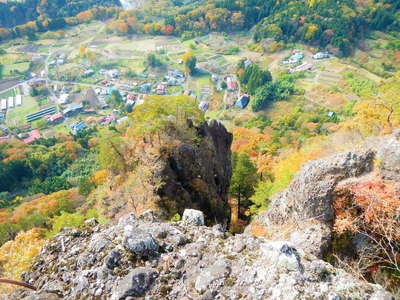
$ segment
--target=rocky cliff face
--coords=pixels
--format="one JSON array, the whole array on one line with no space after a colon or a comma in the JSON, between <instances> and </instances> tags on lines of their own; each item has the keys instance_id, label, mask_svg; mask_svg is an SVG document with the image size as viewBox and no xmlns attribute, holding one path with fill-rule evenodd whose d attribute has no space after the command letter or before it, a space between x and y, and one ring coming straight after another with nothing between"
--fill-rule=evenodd
<instances>
[{"instance_id":1,"label":"rocky cliff face","mask_svg":"<svg viewBox=\"0 0 400 300\"><path fill-rule=\"evenodd\" d=\"M115 180L115 186L109 188L113 191L106 197L99 197L104 207L108 208L109 216L117 219L128 212L140 213L150 208L159 216L165 219L169 219L177 213L182 214L185 208L193 208L201 210L205 213L207 223L215 222L226 223L230 215L227 197L231 174L231 150L232 136L221 123L212 120L208 123L203 123L197 128L193 128L190 138L182 137L184 133L168 137L169 142L163 146L152 145L148 142L125 152L131 152L130 160L135 162L134 170L122 184Z\"/></svg>"},{"instance_id":2,"label":"rocky cliff face","mask_svg":"<svg viewBox=\"0 0 400 300\"><path fill-rule=\"evenodd\" d=\"M218 225L211 228L203 226L203 217L201 211L187 210L181 223L159 223L149 211L138 218L133 215L129 215L121 219L118 224L99 226L95 220L88 220L83 230L66 230L58 235L43 248L31 270L22 275L23 280L37 287L39 291L18 290L4 299L22 299L27 300L54 299L204 299L274 299L278 300L303 299L368 299L372 300L393 299L379 286L359 281L342 270L333 267L285 241L271 241L246 235L231 236Z\"/></svg>"},{"instance_id":3,"label":"rocky cliff face","mask_svg":"<svg viewBox=\"0 0 400 300\"><path fill-rule=\"evenodd\" d=\"M200 143L195 146L185 143L179 145L168 158L159 172L155 173L155 176L163 179L163 185L156 193L162 199L167 199L178 212L182 213L185 208L194 208L199 209L204 212L207 218L212 221L226 222L229 217L229 206L227 205L229 185L232 171L231 166L231 153L230 148L232 141L232 136L221 123L213 120L209 123L204 123L197 129L198 135L201 139Z\"/></svg>"},{"instance_id":4,"label":"rocky cliff face","mask_svg":"<svg viewBox=\"0 0 400 300\"><path fill-rule=\"evenodd\" d=\"M349 182L353 184L376 178L396 184L400 183L400 132L393 135L381 138L374 138L358 149L311 162L305 164L286 190L274 196L268 210L258 215L252 223L246 228L246 232L261 232L266 236L273 239L280 239L285 238L321 258L330 245L332 233L332 226L335 219L334 202L339 192L343 193L343 186Z\"/></svg>"}]
</instances>

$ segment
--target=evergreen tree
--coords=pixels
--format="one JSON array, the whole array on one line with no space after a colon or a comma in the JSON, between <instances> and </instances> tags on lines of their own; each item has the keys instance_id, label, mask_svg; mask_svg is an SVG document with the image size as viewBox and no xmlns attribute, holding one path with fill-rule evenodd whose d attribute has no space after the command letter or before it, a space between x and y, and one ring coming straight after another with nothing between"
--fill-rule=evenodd
<instances>
[{"instance_id":1,"label":"evergreen tree","mask_svg":"<svg viewBox=\"0 0 400 300\"><path fill-rule=\"evenodd\" d=\"M258 180L257 175L257 169L250 160L248 155L244 153L243 154L233 153L233 157L232 161L233 169L230 188L230 193L237 201L238 216L240 216L240 208L242 200L247 200L253 195L254 191L254 187Z\"/></svg>"}]
</instances>

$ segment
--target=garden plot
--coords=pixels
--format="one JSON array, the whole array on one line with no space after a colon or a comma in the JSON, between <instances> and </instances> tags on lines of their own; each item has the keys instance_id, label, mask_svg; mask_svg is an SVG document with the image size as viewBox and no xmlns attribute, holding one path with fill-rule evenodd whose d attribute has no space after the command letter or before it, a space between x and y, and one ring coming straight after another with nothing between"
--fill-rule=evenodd
<instances>
[{"instance_id":1,"label":"garden plot","mask_svg":"<svg viewBox=\"0 0 400 300\"><path fill-rule=\"evenodd\" d=\"M182 53L183 53L188 50L180 41L175 38L165 37L159 37L161 38L157 38L155 45L157 51L164 51L171 54Z\"/></svg>"},{"instance_id":2,"label":"garden plot","mask_svg":"<svg viewBox=\"0 0 400 300\"><path fill-rule=\"evenodd\" d=\"M346 95L342 93L333 92L329 90L329 89L322 85L319 85L312 88L307 89L306 92L305 97L309 100L315 103L317 103L323 106L332 108L340 106L344 104L348 101L353 99L351 95Z\"/></svg>"},{"instance_id":3,"label":"garden plot","mask_svg":"<svg viewBox=\"0 0 400 300\"><path fill-rule=\"evenodd\" d=\"M130 51L137 50L141 52L151 52L156 51L156 40L154 39L136 39L134 40L126 40L122 43L119 39L117 43L115 43L112 39L109 44L105 49L115 52L117 50L126 50Z\"/></svg>"},{"instance_id":4,"label":"garden plot","mask_svg":"<svg viewBox=\"0 0 400 300\"><path fill-rule=\"evenodd\" d=\"M341 80L342 78L342 76L338 74L325 71L323 72L318 72L316 77L316 81L322 84L330 86L337 86Z\"/></svg>"},{"instance_id":5,"label":"garden plot","mask_svg":"<svg viewBox=\"0 0 400 300\"><path fill-rule=\"evenodd\" d=\"M209 58L204 62L199 64L201 67L212 73L221 74L225 74L230 66L229 62L226 61L224 57L219 55L216 55Z\"/></svg>"},{"instance_id":6,"label":"garden plot","mask_svg":"<svg viewBox=\"0 0 400 300\"><path fill-rule=\"evenodd\" d=\"M19 48L18 49L19 52L28 53L34 53L38 52L39 46L35 44L29 44L25 45Z\"/></svg>"}]
</instances>

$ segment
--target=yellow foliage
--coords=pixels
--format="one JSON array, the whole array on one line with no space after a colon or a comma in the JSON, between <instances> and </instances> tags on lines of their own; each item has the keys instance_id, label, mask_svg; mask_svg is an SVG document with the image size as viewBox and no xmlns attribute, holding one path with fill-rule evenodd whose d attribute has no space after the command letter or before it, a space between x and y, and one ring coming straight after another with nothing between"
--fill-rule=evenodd
<instances>
[{"instance_id":1,"label":"yellow foliage","mask_svg":"<svg viewBox=\"0 0 400 300\"><path fill-rule=\"evenodd\" d=\"M288 186L292 179L295 173L299 171L303 164L308 161L317 159L321 157L322 149L317 149L307 150L303 149L298 151L294 151L285 158L279 160L279 162L272 167L271 172L274 179L274 185L271 191L271 195L284 189Z\"/></svg>"},{"instance_id":2,"label":"yellow foliage","mask_svg":"<svg viewBox=\"0 0 400 300\"><path fill-rule=\"evenodd\" d=\"M79 48L79 52L81 57L85 57L83 56L86 54L87 48L83 45L82 44Z\"/></svg>"},{"instance_id":3,"label":"yellow foliage","mask_svg":"<svg viewBox=\"0 0 400 300\"><path fill-rule=\"evenodd\" d=\"M190 52L185 52L182 56L183 63L184 62L186 62L189 58L193 56L193 53L189 51Z\"/></svg>"},{"instance_id":4,"label":"yellow foliage","mask_svg":"<svg viewBox=\"0 0 400 300\"><path fill-rule=\"evenodd\" d=\"M20 275L29 268L33 260L40 250L45 241L42 237L43 230L35 228L28 231L19 233L14 240L7 242L0 247L0 265L2 277L9 279L18 280L20 279ZM0 293L5 292L9 292L15 288L8 286L0 285Z\"/></svg>"},{"instance_id":5,"label":"yellow foliage","mask_svg":"<svg viewBox=\"0 0 400 300\"><path fill-rule=\"evenodd\" d=\"M318 26L314 25L310 25L307 29L307 33L306 31L305 37L307 40L311 40L314 36L317 30L319 29Z\"/></svg>"},{"instance_id":6,"label":"yellow foliage","mask_svg":"<svg viewBox=\"0 0 400 300\"><path fill-rule=\"evenodd\" d=\"M320 2L320 0L309 0L308 4L310 8L314 7L316 3Z\"/></svg>"},{"instance_id":7,"label":"yellow foliage","mask_svg":"<svg viewBox=\"0 0 400 300\"><path fill-rule=\"evenodd\" d=\"M105 182L107 178L109 173L108 170L99 170L101 171L97 171L92 177L92 181L97 185L100 185L104 183Z\"/></svg>"}]
</instances>

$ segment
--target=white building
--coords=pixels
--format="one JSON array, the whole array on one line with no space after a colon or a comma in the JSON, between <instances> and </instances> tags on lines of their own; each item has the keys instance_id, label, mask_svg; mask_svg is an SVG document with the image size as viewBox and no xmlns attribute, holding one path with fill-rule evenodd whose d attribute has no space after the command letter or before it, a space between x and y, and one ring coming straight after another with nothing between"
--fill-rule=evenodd
<instances>
[{"instance_id":1,"label":"white building","mask_svg":"<svg viewBox=\"0 0 400 300\"><path fill-rule=\"evenodd\" d=\"M8 108L13 108L14 106L14 98L13 97L9 97L8 100Z\"/></svg>"},{"instance_id":2,"label":"white building","mask_svg":"<svg viewBox=\"0 0 400 300\"><path fill-rule=\"evenodd\" d=\"M319 60L329 58L329 54L325 52L319 52L314 55L313 56L314 59Z\"/></svg>"},{"instance_id":3,"label":"white building","mask_svg":"<svg viewBox=\"0 0 400 300\"><path fill-rule=\"evenodd\" d=\"M120 76L120 74L119 70L115 69L110 70L108 71L108 75L112 77L112 78L116 78Z\"/></svg>"},{"instance_id":4,"label":"white building","mask_svg":"<svg viewBox=\"0 0 400 300\"><path fill-rule=\"evenodd\" d=\"M66 104L68 100L69 96L69 94L63 93L65 94L61 94L58 100L58 103L61 104Z\"/></svg>"},{"instance_id":5,"label":"white building","mask_svg":"<svg viewBox=\"0 0 400 300\"><path fill-rule=\"evenodd\" d=\"M22 95L16 95L15 104L17 106L21 106L22 104Z\"/></svg>"},{"instance_id":6,"label":"white building","mask_svg":"<svg viewBox=\"0 0 400 300\"><path fill-rule=\"evenodd\" d=\"M7 108L7 99L2 99L1 102L1 107L0 105L1 109L2 110L6 110Z\"/></svg>"}]
</instances>

